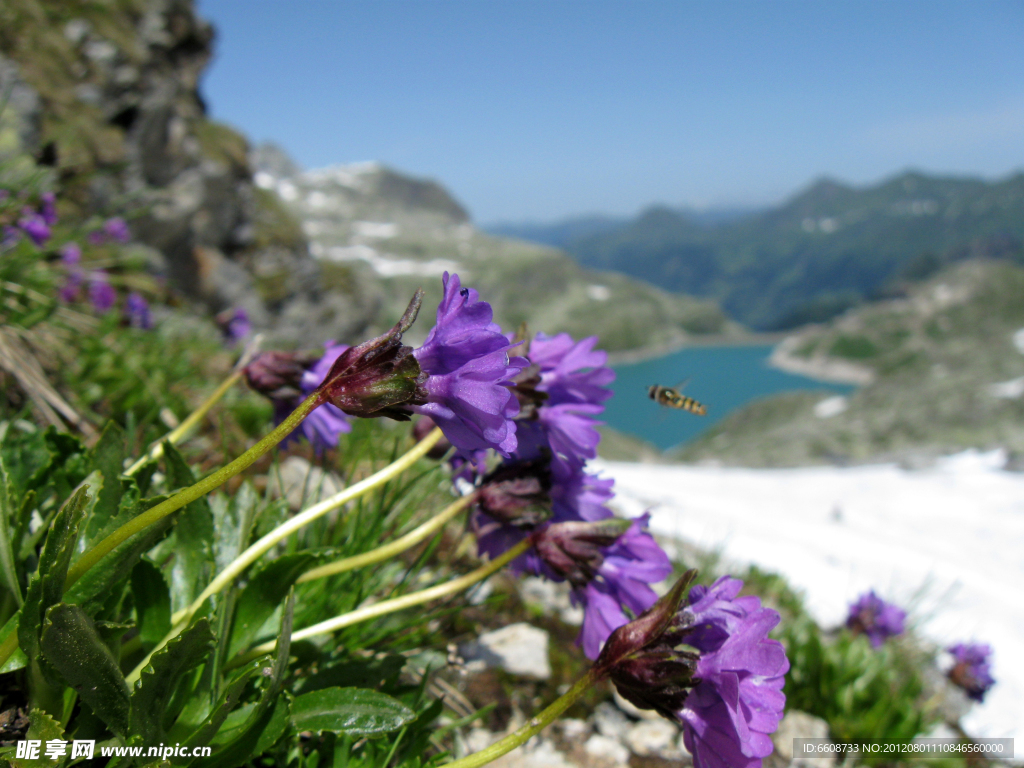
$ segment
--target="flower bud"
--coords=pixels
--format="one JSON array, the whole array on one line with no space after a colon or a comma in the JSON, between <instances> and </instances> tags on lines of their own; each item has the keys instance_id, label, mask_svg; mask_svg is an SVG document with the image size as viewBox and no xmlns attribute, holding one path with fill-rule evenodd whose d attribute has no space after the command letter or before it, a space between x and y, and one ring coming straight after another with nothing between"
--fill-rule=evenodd
<instances>
[{"instance_id":1,"label":"flower bud","mask_svg":"<svg viewBox=\"0 0 1024 768\"><path fill-rule=\"evenodd\" d=\"M568 522L551 524L533 534L534 547L547 565L559 576L568 580L573 587L582 587L594 579L604 560L604 554L602 550L612 545L632 524L631 519L611 518L595 522Z\"/></svg>"},{"instance_id":2,"label":"flower bud","mask_svg":"<svg viewBox=\"0 0 1024 768\"><path fill-rule=\"evenodd\" d=\"M271 399L278 400L297 397L302 394L301 381L304 373L318 359L301 356L295 353L268 351L258 355L245 367L244 372L247 382L251 388Z\"/></svg>"},{"instance_id":3,"label":"flower bud","mask_svg":"<svg viewBox=\"0 0 1024 768\"><path fill-rule=\"evenodd\" d=\"M402 337L415 320L422 302L423 290L418 290L398 323L385 334L348 349L337 358L320 389L325 400L350 415L361 417L386 417L402 421L410 420L410 413L404 406L426 404L427 393L424 387L427 377L421 370L411 348L401 343Z\"/></svg>"},{"instance_id":4,"label":"flower bud","mask_svg":"<svg viewBox=\"0 0 1024 768\"><path fill-rule=\"evenodd\" d=\"M484 477L478 493L478 504L481 510L496 521L520 528L531 529L551 517L550 494L551 478L547 456L543 458L504 463Z\"/></svg>"}]
</instances>

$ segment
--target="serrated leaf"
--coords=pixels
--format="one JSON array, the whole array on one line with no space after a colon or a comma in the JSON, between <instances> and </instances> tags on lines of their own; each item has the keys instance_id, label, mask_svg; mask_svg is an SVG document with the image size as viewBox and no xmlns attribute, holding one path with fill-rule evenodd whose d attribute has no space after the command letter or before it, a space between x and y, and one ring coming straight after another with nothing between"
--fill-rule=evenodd
<instances>
[{"instance_id":1,"label":"serrated leaf","mask_svg":"<svg viewBox=\"0 0 1024 768\"><path fill-rule=\"evenodd\" d=\"M109 421L104 427L99 439L85 457L90 471L99 471L103 478L102 488L97 489L96 500L82 535L82 552L99 541L119 526L125 517L121 509L122 483L118 481L123 471L125 455L125 437L121 428L114 421Z\"/></svg>"},{"instance_id":2,"label":"serrated leaf","mask_svg":"<svg viewBox=\"0 0 1024 768\"><path fill-rule=\"evenodd\" d=\"M153 548L169 532L174 520L174 516L167 516L125 540L106 555L75 582L64 597L65 601L90 607L94 600L105 601L116 584L126 579L144 554ZM134 507L132 517L161 502L166 497L160 496L138 502Z\"/></svg>"},{"instance_id":3,"label":"serrated leaf","mask_svg":"<svg viewBox=\"0 0 1024 768\"><path fill-rule=\"evenodd\" d=\"M174 560L171 570L171 585L172 607L176 612L189 605L199 595L211 578L214 565L212 542L216 539L213 523L213 517L206 499L202 497L186 506L179 512L175 531ZM168 487L177 488L190 486L195 483L194 474L176 448L166 440L163 444Z\"/></svg>"},{"instance_id":4,"label":"serrated leaf","mask_svg":"<svg viewBox=\"0 0 1024 768\"><path fill-rule=\"evenodd\" d=\"M357 688L327 688L298 696L292 704L292 722L297 731L330 731L338 734L357 735L377 735L394 731L415 720L416 716L412 710L400 701L377 691Z\"/></svg>"},{"instance_id":5,"label":"serrated leaf","mask_svg":"<svg viewBox=\"0 0 1024 768\"><path fill-rule=\"evenodd\" d=\"M137 620L141 642L146 646L154 646L171 630L171 606L169 589L160 569L149 560L141 559L133 568L131 574L131 583Z\"/></svg>"},{"instance_id":6,"label":"serrated leaf","mask_svg":"<svg viewBox=\"0 0 1024 768\"><path fill-rule=\"evenodd\" d=\"M18 627L19 646L28 659L35 659L39 654L39 640L44 616L47 609L60 601L64 590L64 584L85 510L88 486L81 486L64 505L52 522L41 553L37 572L29 584Z\"/></svg>"},{"instance_id":7,"label":"serrated leaf","mask_svg":"<svg viewBox=\"0 0 1024 768\"><path fill-rule=\"evenodd\" d=\"M131 732L142 736L144 742L151 743L162 742L165 734L163 720L167 715L166 708L168 695L183 676L206 661L214 647L215 641L208 619L202 618L170 642L165 648L153 655L149 665L144 669L131 698Z\"/></svg>"},{"instance_id":8,"label":"serrated leaf","mask_svg":"<svg viewBox=\"0 0 1024 768\"><path fill-rule=\"evenodd\" d=\"M59 603L47 611L40 642L41 650L47 661L90 707L112 730L123 735L128 733L130 706L130 692L118 664L100 637L88 616L79 606Z\"/></svg>"},{"instance_id":9,"label":"serrated leaf","mask_svg":"<svg viewBox=\"0 0 1024 768\"><path fill-rule=\"evenodd\" d=\"M39 709L31 709L29 716L29 726L25 739L41 741L39 758L30 759L10 757L10 764L12 768L53 768L58 762L45 755L46 741L61 739L64 735L64 731L59 722L47 713Z\"/></svg>"},{"instance_id":10,"label":"serrated leaf","mask_svg":"<svg viewBox=\"0 0 1024 768\"><path fill-rule=\"evenodd\" d=\"M280 557L262 567L253 577L238 598L228 651L228 659L248 648L256 638L259 631L282 603L299 576L316 564L319 558L307 551Z\"/></svg>"}]
</instances>

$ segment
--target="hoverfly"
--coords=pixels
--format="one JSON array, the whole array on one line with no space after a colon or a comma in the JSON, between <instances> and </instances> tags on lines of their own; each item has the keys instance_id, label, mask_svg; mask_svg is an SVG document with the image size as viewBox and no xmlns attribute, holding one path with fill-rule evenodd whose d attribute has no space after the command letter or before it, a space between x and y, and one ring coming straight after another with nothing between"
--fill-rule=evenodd
<instances>
[{"instance_id":1,"label":"hoverfly","mask_svg":"<svg viewBox=\"0 0 1024 768\"><path fill-rule=\"evenodd\" d=\"M650 398L663 406L684 410L699 416L706 415L706 406L693 398L682 394L676 389L651 384L648 391Z\"/></svg>"}]
</instances>

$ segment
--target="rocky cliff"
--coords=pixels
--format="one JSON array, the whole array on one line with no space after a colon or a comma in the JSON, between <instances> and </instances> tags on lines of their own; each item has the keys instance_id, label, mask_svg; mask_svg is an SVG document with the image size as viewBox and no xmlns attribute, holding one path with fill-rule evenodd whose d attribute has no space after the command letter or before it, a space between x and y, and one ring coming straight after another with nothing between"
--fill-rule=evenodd
<instances>
[{"instance_id":1,"label":"rocky cliff","mask_svg":"<svg viewBox=\"0 0 1024 768\"><path fill-rule=\"evenodd\" d=\"M275 198L253 185L245 137L208 119L198 87L200 75L210 58L214 32L186 0L120 0L116 2L5 0L0 7L0 93L11 92L6 111L8 141L55 170L60 181L62 202L83 215L129 212L133 235L162 256L163 268L176 290L214 311L244 305L256 326L286 340L307 346L328 337L344 338L361 332L376 308L357 284L324 291L318 262L310 256L303 233Z\"/></svg>"}]
</instances>

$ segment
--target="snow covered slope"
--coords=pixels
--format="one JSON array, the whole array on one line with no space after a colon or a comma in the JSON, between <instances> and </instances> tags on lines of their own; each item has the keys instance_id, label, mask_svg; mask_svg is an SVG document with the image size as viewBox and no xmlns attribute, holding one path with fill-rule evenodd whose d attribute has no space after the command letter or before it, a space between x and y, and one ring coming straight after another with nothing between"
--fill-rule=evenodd
<instances>
[{"instance_id":1,"label":"snow covered slope","mask_svg":"<svg viewBox=\"0 0 1024 768\"><path fill-rule=\"evenodd\" d=\"M974 736L1024 738L1024 474L1004 471L1005 456L1000 450L986 453L966 452L943 459L933 469L908 471L891 464L851 468L749 469L597 462L595 466L616 480L617 503L631 517L649 509L654 532L688 541L710 550L720 550L727 560L755 564L784 575L794 587L804 591L808 609L823 626L844 622L848 603L870 587L886 598L909 606L922 634L942 646L958 641L975 640L993 645L993 674L997 682L983 705L976 705L962 724Z\"/></svg>"}]
</instances>

